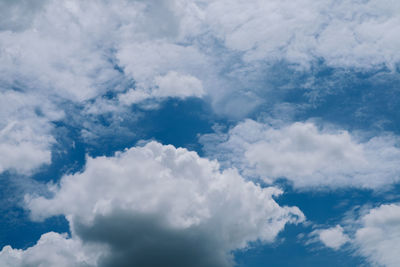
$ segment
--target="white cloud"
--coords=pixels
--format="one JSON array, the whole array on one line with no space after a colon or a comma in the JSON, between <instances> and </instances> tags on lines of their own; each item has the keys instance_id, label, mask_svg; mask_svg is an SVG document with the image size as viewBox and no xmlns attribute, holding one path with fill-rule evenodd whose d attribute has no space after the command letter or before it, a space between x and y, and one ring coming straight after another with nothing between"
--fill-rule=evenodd
<instances>
[{"instance_id":1,"label":"white cloud","mask_svg":"<svg viewBox=\"0 0 400 267\"><path fill-rule=\"evenodd\" d=\"M205 94L201 81L194 77L189 75L183 75L173 71L169 71L166 75L162 76L158 76L155 78L155 82L158 88L155 91L154 95L161 97L168 97L168 96L184 98L192 96L201 97Z\"/></svg>"},{"instance_id":2,"label":"white cloud","mask_svg":"<svg viewBox=\"0 0 400 267\"><path fill-rule=\"evenodd\" d=\"M345 244L350 241L349 237L345 234L343 232L343 228L339 225L336 226L331 228L318 230L314 231L313 234L317 235L320 241L326 246L335 250L339 249L341 247Z\"/></svg>"},{"instance_id":3,"label":"white cloud","mask_svg":"<svg viewBox=\"0 0 400 267\"><path fill-rule=\"evenodd\" d=\"M178 73L174 71L169 71L166 75L160 76L156 76L154 80L154 87L150 90L143 90L131 89L125 93L117 95L120 102L126 105L134 104L143 102L145 100L160 98L174 97L178 98L183 99L190 97L202 97L205 93L202 83L199 79L190 75L185 75Z\"/></svg>"},{"instance_id":4,"label":"white cloud","mask_svg":"<svg viewBox=\"0 0 400 267\"><path fill-rule=\"evenodd\" d=\"M361 218L361 222L362 226L357 230L355 235L354 244L357 247L360 254L368 258L372 264L380 266L395 267L400 265L399 251L400 251L400 204L385 204L371 210Z\"/></svg>"},{"instance_id":5,"label":"white cloud","mask_svg":"<svg viewBox=\"0 0 400 267\"><path fill-rule=\"evenodd\" d=\"M246 53L244 57L247 61L258 60L276 61L280 59L306 66L316 59L321 58L325 60L327 64L340 67L354 67L369 68L381 64L393 67L400 59L396 50L399 41L394 37L400 26L400 17L398 13L399 3L393 0L351 1L336 1L332 0L316 1L307 0L295 1L247 1L239 0L231 1L225 0L223 1L210 1L205 10L207 22L216 35L220 37L228 48Z\"/></svg>"},{"instance_id":6,"label":"white cloud","mask_svg":"<svg viewBox=\"0 0 400 267\"><path fill-rule=\"evenodd\" d=\"M134 79L137 88L149 94L149 98L164 97L184 97L191 96L200 97L205 94L197 74L209 68L205 64L205 56L192 45L177 44L185 38L180 32L194 32L199 11L194 4L184 1L106 1L86 2L70 0L65 2L53 1L43 1L34 5L27 1L19 1L15 3L4 4L10 12L4 16L4 28L0 20L0 71L0 85L6 89L17 88L22 91L33 91L37 94L57 97L75 102L81 102L101 96L107 91L119 92L125 90L123 83L127 80ZM32 9L23 28L17 31L11 26L22 11ZM180 72L180 80L172 74ZM171 82L177 82L175 89L171 87ZM151 90L159 88L156 93L152 94Z\"/></svg>"},{"instance_id":7,"label":"white cloud","mask_svg":"<svg viewBox=\"0 0 400 267\"><path fill-rule=\"evenodd\" d=\"M147 257L145 252L152 251L157 254L164 250L171 250L171 255L158 254L161 258L171 263L172 259L178 260L174 266L182 266L198 261L198 266L230 266L229 254L231 250L245 248L250 241L272 242L287 223L297 223L304 220L304 215L295 207L281 207L271 197L281 194L281 190L273 187L263 188L251 182L246 181L233 169L220 172L218 163L199 157L195 152L151 142L143 147L136 147L117 153L112 157L88 158L84 172L62 177L59 184L50 186L55 196L48 198L32 196L25 198L33 219L38 220L57 215L64 214L70 223L73 240L80 239L87 243L108 245L108 256L104 254L99 258L100 266L106 266L125 261L148 263L158 257ZM149 236L158 242L148 244ZM181 256L186 252L193 258Z\"/></svg>"},{"instance_id":8,"label":"white cloud","mask_svg":"<svg viewBox=\"0 0 400 267\"><path fill-rule=\"evenodd\" d=\"M79 240L72 239L67 237L66 234L61 234L50 232L41 236L40 240L38 241L36 245L25 250L19 249L13 249L9 246L5 246L0 252L0 265L6 267L20 267L37 266L50 267L54 266L67 267L73 266L82 267L95 266L96 260L98 256L96 250L102 249L98 247L83 246Z\"/></svg>"},{"instance_id":9,"label":"white cloud","mask_svg":"<svg viewBox=\"0 0 400 267\"><path fill-rule=\"evenodd\" d=\"M6 170L13 170L21 173L28 174L41 165L51 161L51 146L54 142L54 138L51 135L52 125L50 120L60 119L64 114L56 110L54 106L46 100L40 99L35 96L13 91L6 91L5 93L0 92L0 173Z\"/></svg>"},{"instance_id":10,"label":"white cloud","mask_svg":"<svg viewBox=\"0 0 400 267\"><path fill-rule=\"evenodd\" d=\"M400 151L398 147L399 139L393 136L374 137L367 141L360 141L346 131L319 129L311 122L298 122L286 125L273 126L256 122L252 120L247 120L230 130L228 134L213 134L203 136L201 140L209 154L213 155L221 160L237 166L247 175L254 176L259 176L270 182L276 179L285 177L294 183L295 187L301 188L312 187L330 187L334 188L348 186L354 187L377 188L399 181L399 170Z\"/></svg>"},{"instance_id":11,"label":"white cloud","mask_svg":"<svg viewBox=\"0 0 400 267\"><path fill-rule=\"evenodd\" d=\"M149 97L180 97L182 98L192 96L197 97L201 97L205 94L201 81L195 76L199 68L205 70L206 61L205 56L200 53L195 47L177 45L162 41L155 41L151 42L137 43L122 45L116 56L120 63L124 68L127 74L131 75L136 80L136 86L138 90L147 93Z\"/></svg>"},{"instance_id":12,"label":"white cloud","mask_svg":"<svg viewBox=\"0 0 400 267\"><path fill-rule=\"evenodd\" d=\"M104 16L103 12L98 13L101 6L94 7L87 4L76 7L72 0L64 3L49 1L48 5L37 14L27 29L18 32L6 31L0 32L1 48L0 61L1 71L0 80L5 88L10 87L18 87L23 91L35 91L47 96L54 95L74 101L83 101L94 97L102 93L107 89L103 85L111 81L119 74L113 69L113 65L108 61L106 52L99 48L99 41L104 47L110 46L102 34L112 26L107 27L98 20L89 18L93 16ZM92 12L85 12L89 8Z\"/></svg>"}]
</instances>

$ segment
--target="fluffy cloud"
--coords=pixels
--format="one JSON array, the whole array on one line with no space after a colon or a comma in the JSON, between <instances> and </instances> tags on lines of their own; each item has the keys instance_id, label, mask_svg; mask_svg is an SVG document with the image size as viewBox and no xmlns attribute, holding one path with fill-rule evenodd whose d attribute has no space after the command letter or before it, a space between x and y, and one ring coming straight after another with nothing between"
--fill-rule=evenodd
<instances>
[{"instance_id":1,"label":"fluffy cloud","mask_svg":"<svg viewBox=\"0 0 400 267\"><path fill-rule=\"evenodd\" d=\"M0 265L6 267L19 267L38 266L49 267L54 266L67 267L72 266L83 267L94 266L95 260L98 256L95 251L101 249L100 247L83 246L80 241L69 238L64 234L62 235L54 232L50 232L43 235L42 236L36 245L25 250L13 249L9 246L5 246L0 253Z\"/></svg>"},{"instance_id":2,"label":"fluffy cloud","mask_svg":"<svg viewBox=\"0 0 400 267\"><path fill-rule=\"evenodd\" d=\"M50 163L51 159L51 146L54 142L54 138L50 135L52 128L51 120L56 120L62 118L63 113L59 111L47 100L40 99L35 96L13 91L0 92L0 173L6 170L13 170L21 173L28 174L36 168L45 163Z\"/></svg>"},{"instance_id":3,"label":"fluffy cloud","mask_svg":"<svg viewBox=\"0 0 400 267\"><path fill-rule=\"evenodd\" d=\"M92 250L85 245L100 246L100 254L94 259L85 254L80 258L70 259L79 262L87 257L93 260L100 266L125 266L126 262L149 266L229 266L233 263L229 251L245 248L250 241L272 242L287 223L298 223L304 220L304 216L297 207L281 207L274 201L273 197L283 192L275 187L262 188L252 182L245 181L233 168L220 172L218 163L198 156L195 152L151 142L142 147L135 147L117 153L112 157L88 158L84 172L64 176L57 185L49 185L54 197L26 196L26 202L33 219L40 220L57 215L65 215L70 223L72 235L71 239L64 239L54 234L46 234L37 245L25 251L12 250L8 247L3 249L3 261L12 256L20 258L21 262L28 261L28 255L42 253L41 244L46 244L54 239L66 250L61 256L74 253L76 247L83 246L83 252Z\"/></svg>"},{"instance_id":4,"label":"fluffy cloud","mask_svg":"<svg viewBox=\"0 0 400 267\"><path fill-rule=\"evenodd\" d=\"M372 264L381 266L394 267L400 265L400 259L398 253L400 250L400 204L386 204L370 210L368 213L361 218L361 228L356 231L354 242L360 254L368 258Z\"/></svg>"},{"instance_id":5,"label":"fluffy cloud","mask_svg":"<svg viewBox=\"0 0 400 267\"><path fill-rule=\"evenodd\" d=\"M339 225L336 226L331 228L319 230L317 230L312 233L313 235L317 235L320 241L326 246L335 250L339 249L341 247L345 244L350 241L350 239L347 235L343 233L343 228Z\"/></svg>"},{"instance_id":6,"label":"fluffy cloud","mask_svg":"<svg viewBox=\"0 0 400 267\"><path fill-rule=\"evenodd\" d=\"M399 181L399 170L400 150L398 146L399 141L397 137L389 136L375 137L363 142L359 140L346 131L319 129L311 122L298 122L288 125L272 126L268 124L259 123L252 120L247 120L230 130L228 134L214 134L202 136L201 140L205 145L206 151L221 160L237 166L247 175L254 176L259 176L270 182L279 178L286 178L293 182L295 187L301 188L310 187L342 187L347 186L371 188L378 188Z\"/></svg>"}]
</instances>

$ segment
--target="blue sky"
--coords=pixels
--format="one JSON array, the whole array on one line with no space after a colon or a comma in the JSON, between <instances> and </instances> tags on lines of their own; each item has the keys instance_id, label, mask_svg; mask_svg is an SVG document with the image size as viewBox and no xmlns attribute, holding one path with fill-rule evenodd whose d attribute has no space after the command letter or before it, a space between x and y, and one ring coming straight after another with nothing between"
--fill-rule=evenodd
<instances>
[{"instance_id":1,"label":"blue sky","mask_svg":"<svg viewBox=\"0 0 400 267\"><path fill-rule=\"evenodd\" d=\"M400 5L394 1L313 1L169 0L29 1L20 0L0 2L0 266L228 266L400 266L397 253L400 249L400 160L399 87L400 75L397 33L400 29Z\"/></svg>"}]
</instances>

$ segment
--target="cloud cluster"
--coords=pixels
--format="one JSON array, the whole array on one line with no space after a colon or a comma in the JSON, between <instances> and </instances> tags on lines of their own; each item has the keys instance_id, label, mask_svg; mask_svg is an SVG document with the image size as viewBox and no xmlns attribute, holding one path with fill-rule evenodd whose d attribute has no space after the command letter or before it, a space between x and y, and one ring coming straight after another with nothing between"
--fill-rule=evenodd
<instances>
[{"instance_id":1,"label":"cloud cluster","mask_svg":"<svg viewBox=\"0 0 400 267\"><path fill-rule=\"evenodd\" d=\"M101 1L85 2L72 0L61 3L53 0L32 2L20 0L3 2L5 13L0 22L0 49L1 83L13 87L18 86L25 90L45 90L47 94L54 94L73 101L82 101L100 96L109 90L120 92L130 88L120 88L120 81L132 79L136 82L134 90L143 90L153 97L177 96L176 92L162 90L162 94L150 94L159 87L157 79L176 72L177 89L185 95L200 96L197 81L193 92L191 83L187 84L187 79L197 79L205 84L204 92L220 98L214 90L221 90L220 85L226 78L217 75L235 64L234 69L245 69L250 67L238 60L220 60L231 52L241 52L245 61L263 61L271 63L282 60L304 66L322 58L330 65L342 67L370 67L384 65L393 66L398 62L397 41L393 33L398 31L400 18L391 6L399 4L392 1L339 1L327 0L320 2L302 0L295 3L288 1L254 1L248 2L240 0L228 1L192 1L180 0L158 1ZM232 84L231 91L241 90ZM24 20L17 19L23 12Z\"/></svg>"},{"instance_id":2,"label":"cloud cluster","mask_svg":"<svg viewBox=\"0 0 400 267\"><path fill-rule=\"evenodd\" d=\"M246 175L261 177L269 183L279 178L286 178L292 182L296 188L310 188L325 187L336 188L345 186L371 188L376 189L399 181L399 170L400 151L398 147L399 141L396 136L378 136L362 142L346 131L320 129L314 124L310 122L298 122L287 125L273 125L261 123L251 120L246 120L233 128L226 134L215 134L205 135L200 139L205 145L205 150L211 155L230 165L238 166Z\"/></svg>"},{"instance_id":3,"label":"cloud cluster","mask_svg":"<svg viewBox=\"0 0 400 267\"><path fill-rule=\"evenodd\" d=\"M51 98L60 110L66 101L85 106L84 111L90 113L117 112L121 107L153 99L199 97L209 95L215 109L219 112L235 117L241 117L263 102L252 80L258 79L255 74L258 61L268 64L282 61L301 66L306 66L321 60L332 66L354 68L370 68L376 66L395 66L399 60L397 51L398 41L394 36L399 27L399 16L394 10L398 3L389 0L379 1L337 1L327 0L320 2L302 0L295 3L288 1L204 1L169 0L165 1L83 1L71 0L61 2L52 0L34 1L19 0L15 1L2 1L0 25L0 92L15 91L34 95L39 98ZM103 96L107 93L116 97L111 101L104 101ZM33 132L36 136L43 132Z\"/></svg>"},{"instance_id":4,"label":"cloud cluster","mask_svg":"<svg viewBox=\"0 0 400 267\"><path fill-rule=\"evenodd\" d=\"M71 261L89 263L85 256L99 266L124 266L128 263L136 263L141 266L232 266L231 251L244 248L252 241L272 242L287 223L298 223L304 220L302 212L296 207L280 207L272 197L283 193L275 187L262 188L252 182L246 181L233 169L220 172L218 162L201 158L194 152L190 152L185 149L162 145L155 142L151 142L142 147L135 147L117 153L112 157L88 158L85 169L80 173L64 176L58 184L49 186L54 195L51 199L40 196L26 196L26 204L34 220L40 220L57 215L65 215L70 224L72 235L70 239L52 233L44 235L37 245L24 251L14 250L6 246L1 253L3 261L11 257L19 257L22 262L29 262L33 256L41 259L42 247L49 243L59 244L61 256L73 254L76 249L85 254L74 256ZM86 245L100 247L98 255L92 256L91 248ZM85 250L90 252L87 256ZM58 252L52 257L57 257Z\"/></svg>"}]
</instances>

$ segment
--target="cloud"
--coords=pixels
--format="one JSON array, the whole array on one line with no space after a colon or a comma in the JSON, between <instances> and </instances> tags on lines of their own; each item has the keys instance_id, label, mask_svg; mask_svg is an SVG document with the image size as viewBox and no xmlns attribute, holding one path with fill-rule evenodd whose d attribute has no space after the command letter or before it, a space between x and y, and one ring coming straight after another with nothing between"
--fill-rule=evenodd
<instances>
[{"instance_id":1,"label":"cloud","mask_svg":"<svg viewBox=\"0 0 400 267\"><path fill-rule=\"evenodd\" d=\"M103 247L100 254L96 259L99 266L125 266L128 261L147 266L163 266L167 263L174 266L231 266L232 260L231 251L245 248L251 241L272 242L287 223L298 223L304 221L304 214L296 207L280 207L272 197L283 193L280 189L273 187L262 188L252 182L246 181L233 168L220 172L218 163L198 156L195 152L190 152L185 149L162 145L156 142L151 142L142 147L135 147L117 153L112 157L88 158L85 168L81 173L64 176L57 184L49 186L54 195L50 198L31 195L26 197L26 205L35 221L58 215L65 215L70 224L72 236L67 242L82 242L84 248L86 244ZM40 250L37 245L30 249ZM70 253L67 245L65 253Z\"/></svg>"},{"instance_id":2,"label":"cloud","mask_svg":"<svg viewBox=\"0 0 400 267\"><path fill-rule=\"evenodd\" d=\"M55 96L74 101L83 101L98 96L106 91L105 85L109 85L118 76L118 72L113 69L113 64L108 60L106 52L98 48L99 41L106 47L106 42L101 36L108 28L97 20L83 21L84 12L87 19L92 16L100 15L93 11L100 11L87 4L79 7L75 6L73 1L61 3L50 1L45 8L38 12L26 30L17 32L0 31L1 49L2 53L0 55L1 68L0 82L5 89L17 88L23 92L31 91L48 96ZM88 8L93 8L91 12L85 12ZM103 27L103 31L99 32L99 27ZM98 34L89 35L91 31Z\"/></svg>"},{"instance_id":3,"label":"cloud","mask_svg":"<svg viewBox=\"0 0 400 267\"><path fill-rule=\"evenodd\" d=\"M196 89L201 82L204 92L211 96L216 109L223 111L222 103L231 99L226 108L233 107L238 100L247 98L245 110L252 110L252 105L260 99L250 93L256 91L247 74L254 72L258 65L247 64L258 60L270 64L283 61L304 66L323 59L328 65L349 68L357 67L364 68L385 65L393 67L398 61L396 40L393 36L400 24L398 14L387 6L398 5L392 1L327 1L319 2L304 0L295 3L287 1L209 1L99 1L93 2L71 1L66 2L50 1L29 2L20 0L2 2L7 13L0 29L1 50L0 59L0 83L6 87L38 91L46 95L54 95L76 102L80 102L99 97L110 91L121 93L129 89L142 90L151 97L157 97L158 93L174 97L182 95L181 87L191 87L184 90L186 95L198 97L205 94L193 89L193 80L187 85L187 78L196 79ZM160 77L167 77L173 73L183 75L174 90L157 90ZM126 88L123 81L134 80L135 88ZM24 26L14 24L20 21ZM236 82L229 82L233 77Z\"/></svg>"},{"instance_id":4,"label":"cloud","mask_svg":"<svg viewBox=\"0 0 400 267\"><path fill-rule=\"evenodd\" d=\"M189 75L182 75L176 72L171 71L164 76L159 76L154 79L158 88L155 92L155 95L161 97L167 96L172 96L184 98L192 96L202 97L205 93L201 81L194 77Z\"/></svg>"},{"instance_id":5,"label":"cloud","mask_svg":"<svg viewBox=\"0 0 400 267\"><path fill-rule=\"evenodd\" d=\"M201 81L194 77L190 75L183 75L174 71L169 71L166 75L162 76L156 76L154 80L155 84L154 89L145 91L146 90L136 90L132 89L125 93L117 95L120 102L129 105L136 103L140 103L146 100L157 98L162 98L173 97L183 99L190 97L202 97L205 93Z\"/></svg>"},{"instance_id":6,"label":"cloud","mask_svg":"<svg viewBox=\"0 0 400 267\"><path fill-rule=\"evenodd\" d=\"M0 2L0 31L8 30L13 31L19 31L23 30L30 25L37 12L40 12L47 0L30 1L28 0L5 0Z\"/></svg>"},{"instance_id":7,"label":"cloud","mask_svg":"<svg viewBox=\"0 0 400 267\"><path fill-rule=\"evenodd\" d=\"M36 96L13 91L0 92L0 173L6 170L13 170L24 174L28 174L41 165L51 161L51 146L55 141L51 134L53 127L51 121L62 118L63 112L57 111L53 104L47 100L40 99Z\"/></svg>"},{"instance_id":8,"label":"cloud","mask_svg":"<svg viewBox=\"0 0 400 267\"><path fill-rule=\"evenodd\" d=\"M400 205L397 203L393 204L386 204L370 210L370 211L360 219L361 227L356 231L355 235L354 244L357 248L359 253L369 259L372 264L381 266L394 267L400 265L400 259L398 253L400 250Z\"/></svg>"},{"instance_id":9,"label":"cloud","mask_svg":"<svg viewBox=\"0 0 400 267\"><path fill-rule=\"evenodd\" d=\"M336 226L331 228L325 229L316 230L312 232L313 235L317 235L320 241L326 246L335 250L337 250L343 246L345 244L350 241L350 239L347 235L343 233L343 229L340 225L336 225Z\"/></svg>"},{"instance_id":10,"label":"cloud","mask_svg":"<svg viewBox=\"0 0 400 267\"><path fill-rule=\"evenodd\" d=\"M273 61L284 60L303 66L307 66L315 60L322 59L329 65L336 67L342 67L369 68L381 65L394 66L399 60L395 47L398 42L392 34L400 28L400 16L395 11L398 3L390 0L380 1L338 1L328 0L315 2L309 0L293 1L264 1L260 0L251 2L239 0L231 1L209 1L205 13L207 22L218 37L222 39L227 48L245 53L243 58L248 61L261 60Z\"/></svg>"},{"instance_id":11,"label":"cloud","mask_svg":"<svg viewBox=\"0 0 400 267\"><path fill-rule=\"evenodd\" d=\"M260 123L252 120L246 120L233 128L226 134L214 134L202 136L200 140L205 146L205 151L229 165L238 166L245 175L261 177L269 183L279 178L286 178L292 182L296 188L309 188L328 187L332 188L345 187L359 187L377 189L394 183L399 180L399 170L398 163L400 159L399 139L395 136L378 136L365 141L360 140L346 131L323 129L318 129L316 125L310 122L298 122L287 125L272 125Z\"/></svg>"},{"instance_id":12,"label":"cloud","mask_svg":"<svg viewBox=\"0 0 400 267\"><path fill-rule=\"evenodd\" d=\"M19 267L38 266L49 267L54 266L67 267L71 266L84 267L95 266L96 251L102 248L96 247L85 246L78 240L68 238L66 234L61 234L50 232L41 236L40 240L38 241L36 245L25 250L19 249L13 249L9 246L5 246L0 252L0 265L6 267Z\"/></svg>"},{"instance_id":13,"label":"cloud","mask_svg":"<svg viewBox=\"0 0 400 267\"><path fill-rule=\"evenodd\" d=\"M158 1L103 1L85 2L73 0L65 2L50 0L35 2L21 0L1 2L5 13L0 22L0 84L3 90L15 90L47 98L51 97L60 110L66 103L85 106L83 115L123 112L127 105L161 101L166 98L207 97L216 112L234 118L242 118L279 93L276 84L265 84L266 76L287 76L291 65L306 66L322 61L331 66L342 68L368 68L385 65L393 67L398 61L397 42L394 38L399 18L397 14L387 7L398 3L386 1L329 1L319 2L304 0L295 3L287 1L191 1L182 0ZM284 75L277 70L271 70L276 62L283 62L289 66ZM105 95L112 98L109 102L102 99Z\"/></svg>"}]
</instances>

